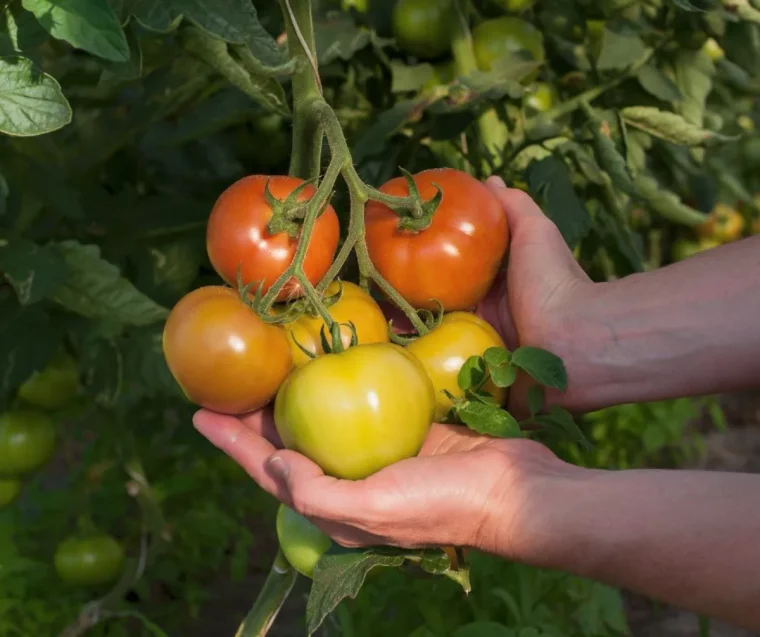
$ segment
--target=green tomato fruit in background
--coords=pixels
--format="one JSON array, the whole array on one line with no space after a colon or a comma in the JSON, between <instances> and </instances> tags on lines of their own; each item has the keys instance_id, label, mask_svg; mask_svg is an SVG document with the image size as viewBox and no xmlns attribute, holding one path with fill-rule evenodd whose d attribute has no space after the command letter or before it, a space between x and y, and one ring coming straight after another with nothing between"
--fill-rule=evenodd
<instances>
[{"instance_id":1,"label":"green tomato fruit in background","mask_svg":"<svg viewBox=\"0 0 760 637\"><path fill-rule=\"evenodd\" d=\"M721 243L713 239L704 239L697 241L682 238L675 241L672 248L672 256L674 261L679 262L694 256L700 253L719 247Z\"/></svg>"},{"instance_id":2,"label":"green tomato fruit in background","mask_svg":"<svg viewBox=\"0 0 760 637\"><path fill-rule=\"evenodd\" d=\"M17 498L21 491L22 487L22 481L15 479L0 479L0 510L13 502Z\"/></svg>"},{"instance_id":3,"label":"green tomato fruit in background","mask_svg":"<svg viewBox=\"0 0 760 637\"><path fill-rule=\"evenodd\" d=\"M33 406L51 410L59 409L70 403L76 396L79 385L79 373L76 360L65 352L59 352L45 368L36 372L19 387L18 396L25 402Z\"/></svg>"},{"instance_id":4,"label":"green tomato fruit in background","mask_svg":"<svg viewBox=\"0 0 760 637\"><path fill-rule=\"evenodd\" d=\"M369 6L369 0L342 0L341 4L343 11L348 11L352 8L361 13L367 13Z\"/></svg>"},{"instance_id":5,"label":"green tomato fruit in background","mask_svg":"<svg viewBox=\"0 0 760 637\"><path fill-rule=\"evenodd\" d=\"M44 465L51 457L55 448L56 430L53 421L44 413L18 410L0 414L0 475L13 476L22 475L38 469Z\"/></svg>"},{"instance_id":6,"label":"green tomato fruit in background","mask_svg":"<svg viewBox=\"0 0 760 637\"><path fill-rule=\"evenodd\" d=\"M54 559L55 568L58 575L64 582L78 586L100 586L114 582L122 572L125 558L124 551L120 543L110 536L103 534L89 536L68 538L58 545Z\"/></svg>"},{"instance_id":7,"label":"green tomato fruit in background","mask_svg":"<svg viewBox=\"0 0 760 637\"><path fill-rule=\"evenodd\" d=\"M399 0L393 11L393 30L399 46L409 54L425 59L434 59L442 56L451 50L454 14L452 0Z\"/></svg>"},{"instance_id":8,"label":"green tomato fruit in background","mask_svg":"<svg viewBox=\"0 0 760 637\"><path fill-rule=\"evenodd\" d=\"M536 0L494 0L494 3L506 11L512 13L523 13L529 10L536 4Z\"/></svg>"},{"instance_id":9,"label":"green tomato fruit in background","mask_svg":"<svg viewBox=\"0 0 760 637\"><path fill-rule=\"evenodd\" d=\"M551 84L540 82L531 86L523 98L523 107L529 116L548 112L558 103L559 97L556 90Z\"/></svg>"},{"instance_id":10,"label":"green tomato fruit in background","mask_svg":"<svg viewBox=\"0 0 760 637\"><path fill-rule=\"evenodd\" d=\"M534 61L543 62L546 58L542 33L531 23L518 18L505 16L491 20L484 21L473 29L474 50L479 68L484 71L490 71L498 61L508 56L517 54L521 52L527 52ZM537 73L532 73L529 79L535 79Z\"/></svg>"},{"instance_id":11,"label":"green tomato fruit in background","mask_svg":"<svg viewBox=\"0 0 760 637\"><path fill-rule=\"evenodd\" d=\"M307 577L313 578L314 570L321 557L328 551L332 544L332 540L324 533L307 519L284 505L280 505L277 515L276 522L277 537L283 553L288 561L298 572Z\"/></svg>"}]
</instances>

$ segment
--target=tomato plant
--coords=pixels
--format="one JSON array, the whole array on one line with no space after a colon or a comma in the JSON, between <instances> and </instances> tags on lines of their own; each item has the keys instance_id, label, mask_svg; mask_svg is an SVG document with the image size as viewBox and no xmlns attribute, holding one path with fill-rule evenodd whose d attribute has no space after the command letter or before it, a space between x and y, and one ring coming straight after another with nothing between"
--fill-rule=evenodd
<instances>
[{"instance_id":1,"label":"tomato plant","mask_svg":"<svg viewBox=\"0 0 760 637\"><path fill-rule=\"evenodd\" d=\"M75 358L63 352L59 352L45 368L35 373L20 386L18 392L18 397L31 406L54 410L61 408L72 401L76 396L79 384L78 368Z\"/></svg>"},{"instance_id":2,"label":"tomato plant","mask_svg":"<svg viewBox=\"0 0 760 637\"><path fill-rule=\"evenodd\" d=\"M22 489L22 483L20 480L11 478L9 479L0 478L0 509L4 508L16 500Z\"/></svg>"},{"instance_id":3,"label":"tomato plant","mask_svg":"<svg viewBox=\"0 0 760 637\"><path fill-rule=\"evenodd\" d=\"M533 24L519 18L505 16L480 23L473 31L474 46L475 54L479 67L483 70L491 70L501 60L508 56L523 52L527 52L532 60L543 62L545 58L545 53L542 34Z\"/></svg>"},{"instance_id":4,"label":"tomato plant","mask_svg":"<svg viewBox=\"0 0 760 637\"><path fill-rule=\"evenodd\" d=\"M451 44L452 23L455 18L452 13L453 7L451 0L399 0L393 11L393 23L394 31L398 44L409 53L424 59L434 59L442 56L449 51Z\"/></svg>"},{"instance_id":5,"label":"tomato plant","mask_svg":"<svg viewBox=\"0 0 760 637\"><path fill-rule=\"evenodd\" d=\"M163 348L169 368L188 398L196 404L221 413L240 414L256 410L271 401L292 368L292 357L287 335L281 327L265 323L230 288L208 287L198 289L185 297L173 309L164 329Z\"/></svg>"},{"instance_id":6,"label":"tomato plant","mask_svg":"<svg viewBox=\"0 0 760 637\"><path fill-rule=\"evenodd\" d=\"M339 299L328 308L332 319L340 324L344 347L350 346L353 335L351 325L353 325L359 344L388 343L389 339L388 327L384 314L375 300L359 286L349 282L333 282L326 291L327 297L340 295ZM295 322L284 326L290 338L294 364L299 368L311 360L301 348L305 349L313 355L320 355L324 353L321 342L322 329L327 329L324 321L321 317L305 313Z\"/></svg>"},{"instance_id":7,"label":"tomato plant","mask_svg":"<svg viewBox=\"0 0 760 637\"><path fill-rule=\"evenodd\" d=\"M296 370L286 381L277 396L275 404L275 421L278 433L286 447L304 454L316 463L330 476L354 480L365 478L393 463L417 455L429 431L435 411L435 398L432 384L420 363L402 348L392 343L355 346L341 353L325 355Z\"/></svg>"},{"instance_id":8,"label":"tomato plant","mask_svg":"<svg viewBox=\"0 0 760 637\"><path fill-rule=\"evenodd\" d=\"M123 570L125 557L124 550L121 544L111 536L103 534L90 535L69 537L61 542L55 551L54 562L57 574L66 583L78 586L101 586L114 582L119 576Z\"/></svg>"},{"instance_id":9,"label":"tomato plant","mask_svg":"<svg viewBox=\"0 0 760 637\"><path fill-rule=\"evenodd\" d=\"M55 448L56 430L54 423L48 416L42 413L25 410L23 411L11 411L0 414L0 475L9 476L22 475L36 470L43 466L51 457Z\"/></svg>"},{"instance_id":10,"label":"tomato plant","mask_svg":"<svg viewBox=\"0 0 760 637\"><path fill-rule=\"evenodd\" d=\"M307 577L312 578L316 564L322 556L332 545L331 539L317 527L304 517L284 505L280 505L277 515L276 528L279 543L282 551L288 561L298 572Z\"/></svg>"},{"instance_id":11,"label":"tomato plant","mask_svg":"<svg viewBox=\"0 0 760 637\"><path fill-rule=\"evenodd\" d=\"M299 179L285 176L265 176L255 175L240 180L231 186L221 195L213 209L208 223L207 242L208 255L215 269L229 284L236 285L239 272L244 284L262 285L262 290L265 294L293 261L298 243L299 226L290 220L280 232L270 232L274 210L266 195L267 188L274 199L284 201L300 187L304 187L297 195L297 202L309 201L316 189ZM329 204L317 221L304 263L304 272L313 285L325 275L333 260L339 239L339 225L335 211ZM300 296L302 292L298 282L289 281L278 295L278 300L285 300Z\"/></svg>"},{"instance_id":12,"label":"tomato plant","mask_svg":"<svg viewBox=\"0 0 760 637\"><path fill-rule=\"evenodd\" d=\"M503 262L509 235L506 217L498 200L484 185L465 173L450 169L427 170L414 176L414 181L423 200L432 200L440 188L442 199L432 216L429 226L419 231L399 229L399 217L392 209L380 203L371 202L366 209L367 243L370 257L382 276L414 307L435 310L439 302L446 311L473 309L484 297L490 288ZM396 196L408 196L410 186L403 177L386 182L380 189L384 193Z\"/></svg>"},{"instance_id":13,"label":"tomato plant","mask_svg":"<svg viewBox=\"0 0 760 637\"><path fill-rule=\"evenodd\" d=\"M472 356L483 356L486 350L494 347L505 348L504 342L491 325L475 315L462 312L455 312L444 316L441 324L426 335L412 342L407 348L423 365L434 385L436 400L435 420L439 422L445 418L452 406L452 400L445 392L457 398L461 398L463 393L458 384L458 374L465 362ZM506 399L506 390L498 388L490 381L482 387L502 405Z\"/></svg>"}]
</instances>

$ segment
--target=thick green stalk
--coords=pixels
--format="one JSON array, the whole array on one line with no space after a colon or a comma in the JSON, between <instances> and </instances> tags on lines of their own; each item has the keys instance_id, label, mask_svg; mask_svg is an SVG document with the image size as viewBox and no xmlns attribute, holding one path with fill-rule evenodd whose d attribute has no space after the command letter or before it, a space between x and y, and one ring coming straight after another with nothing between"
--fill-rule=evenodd
<instances>
[{"instance_id":1,"label":"thick green stalk","mask_svg":"<svg viewBox=\"0 0 760 637\"><path fill-rule=\"evenodd\" d=\"M304 179L312 179L318 177L320 172L323 135L319 121L313 116L312 102L323 99L318 70L312 15L311 0L279 0L286 25L290 58L303 57L307 62L293 77L293 92L294 98L293 111L294 123L290 175Z\"/></svg>"}]
</instances>

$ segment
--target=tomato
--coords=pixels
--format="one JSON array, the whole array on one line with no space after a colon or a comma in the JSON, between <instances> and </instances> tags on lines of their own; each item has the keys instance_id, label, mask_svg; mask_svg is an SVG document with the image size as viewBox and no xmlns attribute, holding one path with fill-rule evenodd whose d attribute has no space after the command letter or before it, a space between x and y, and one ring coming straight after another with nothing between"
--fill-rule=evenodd
<instances>
[{"instance_id":1,"label":"tomato","mask_svg":"<svg viewBox=\"0 0 760 637\"><path fill-rule=\"evenodd\" d=\"M277 515L276 522L277 537L283 553L288 561L298 572L307 577L313 578L314 570L321 557L328 551L332 544L332 540L324 533L307 519L284 505L280 505Z\"/></svg>"},{"instance_id":2,"label":"tomato","mask_svg":"<svg viewBox=\"0 0 760 637\"><path fill-rule=\"evenodd\" d=\"M56 430L53 422L45 413L18 410L0 414L0 474L13 476L25 474L36 470L43 466L51 457L55 448Z\"/></svg>"},{"instance_id":3,"label":"tomato","mask_svg":"<svg viewBox=\"0 0 760 637\"><path fill-rule=\"evenodd\" d=\"M443 197L429 227L417 233L397 228L399 220L395 212L383 204L371 201L366 208L367 244L372 261L382 276L415 308L437 310L436 299L447 311L472 309L486 296L501 266L507 247L509 232L506 217L499 200L486 186L466 173L452 169L436 169L422 172L413 177L423 200L431 200L436 194L436 185L442 189ZM410 195L407 179L397 178L386 183L379 189L384 193L401 197Z\"/></svg>"},{"instance_id":4,"label":"tomato","mask_svg":"<svg viewBox=\"0 0 760 637\"><path fill-rule=\"evenodd\" d=\"M17 498L21 491L22 487L22 481L15 479L0 479L0 509L1 509L10 504Z\"/></svg>"},{"instance_id":5,"label":"tomato","mask_svg":"<svg viewBox=\"0 0 760 637\"><path fill-rule=\"evenodd\" d=\"M33 406L52 410L59 409L71 402L76 396L79 384L78 368L76 360L62 351L57 353L49 364L43 369L36 372L19 387L18 396L25 402Z\"/></svg>"},{"instance_id":6,"label":"tomato","mask_svg":"<svg viewBox=\"0 0 760 637\"><path fill-rule=\"evenodd\" d=\"M672 252L674 261L682 261L703 252L719 247L722 244L712 239L706 238L699 241L694 241L686 239L679 239L674 243Z\"/></svg>"},{"instance_id":7,"label":"tomato","mask_svg":"<svg viewBox=\"0 0 760 637\"><path fill-rule=\"evenodd\" d=\"M523 13L529 10L536 4L536 0L494 0L495 3L501 8L511 13Z\"/></svg>"},{"instance_id":8,"label":"tomato","mask_svg":"<svg viewBox=\"0 0 760 637\"><path fill-rule=\"evenodd\" d=\"M299 240L284 232L273 235L268 234L267 226L272 217L272 210L265 197L266 184L274 198L283 202L304 181L293 177L283 176L271 177L256 175L239 180L220 196L210 216L207 233L207 247L210 260L217 273L229 284L237 287L239 268L244 284L264 282L262 289L265 294L292 262ZM304 273L314 285L326 274L334 258L339 239L339 222L334 209L329 205L316 222L304 264ZM279 302L303 295L299 285L291 279L278 296ZM300 194L298 201L308 201L316 192L314 186L308 186Z\"/></svg>"},{"instance_id":9,"label":"tomato","mask_svg":"<svg viewBox=\"0 0 760 637\"><path fill-rule=\"evenodd\" d=\"M529 115L545 113L552 109L559 100L557 92L551 84L539 82L532 86L523 98L523 106Z\"/></svg>"},{"instance_id":10,"label":"tomato","mask_svg":"<svg viewBox=\"0 0 760 637\"><path fill-rule=\"evenodd\" d=\"M452 402L443 391L448 391L456 398L462 397L463 393L458 385L458 375L461 368L471 356L482 356L488 348L497 347L504 348L505 344L493 327L485 321L473 314L460 312L445 315L440 326L408 345L406 349L422 363L433 383L436 394L436 409L435 420L440 421L447 415L452 406ZM483 388L502 404L506 401L506 390L498 388L489 381Z\"/></svg>"},{"instance_id":11,"label":"tomato","mask_svg":"<svg viewBox=\"0 0 760 637\"><path fill-rule=\"evenodd\" d=\"M195 403L210 410L227 414L241 414L257 410L269 402L292 369L292 358L287 335L283 328L265 323L241 301L237 292L229 288L219 287L205 287L194 291L183 298L171 312L164 329L163 350L169 368L188 398Z\"/></svg>"},{"instance_id":12,"label":"tomato","mask_svg":"<svg viewBox=\"0 0 760 637\"><path fill-rule=\"evenodd\" d=\"M355 480L363 479L389 465L417 455L429 431L435 411L434 388L421 363L401 347L391 344L375 344L353 347L341 353L325 355L296 370L286 381L277 396L275 404L275 425L284 445L307 456L332 477Z\"/></svg>"},{"instance_id":13,"label":"tomato","mask_svg":"<svg viewBox=\"0 0 760 637\"><path fill-rule=\"evenodd\" d=\"M99 586L111 583L117 579L123 570L125 554L121 544L112 537L104 534L97 534L92 536L71 537L60 543L56 550L54 560L56 571L61 579L67 583L79 586Z\"/></svg>"},{"instance_id":14,"label":"tomato","mask_svg":"<svg viewBox=\"0 0 760 637\"><path fill-rule=\"evenodd\" d=\"M717 41L713 38L708 38L702 47L704 52L708 53L707 54L713 62L717 62L725 57L725 52Z\"/></svg>"},{"instance_id":15,"label":"tomato","mask_svg":"<svg viewBox=\"0 0 760 637\"><path fill-rule=\"evenodd\" d=\"M393 11L393 28L396 39L400 47L410 54L425 59L432 59L443 56L450 50L452 38L454 21L454 8L451 0L399 0Z\"/></svg>"},{"instance_id":16,"label":"tomato","mask_svg":"<svg viewBox=\"0 0 760 637\"><path fill-rule=\"evenodd\" d=\"M524 51L528 52L533 60L540 62L545 61L545 54L543 36L539 30L531 23L515 17L504 16L500 18L484 21L474 28L472 33L475 53L478 65L482 71L489 71L503 58ZM537 73L532 73L529 79L534 79Z\"/></svg>"},{"instance_id":17,"label":"tomato","mask_svg":"<svg viewBox=\"0 0 760 637\"><path fill-rule=\"evenodd\" d=\"M711 213L708 220L697 229L700 236L704 239L712 239L720 243L728 243L736 240L741 237L745 227L745 221L743 216L739 212L727 205L723 204L718 204Z\"/></svg>"},{"instance_id":18,"label":"tomato","mask_svg":"<svg viewBox=\"0 0 760 637\"><path fill-rule=\"evenodd\" d=\"M343 291L340 300L329 308L329 312L333 319L341 325L344 346L348 348L352 339L352 333L348 323L353 323L360 344L388 343L389 339L388 325L381 309L374 299L360 287L350 282L334 283L327 289L327 296L339 294L341 284ZM307 314L285 327L289 335L294 364L299 368L312 360L298 346L295 341L314 355L324 354L321 343L321 332L325 322L320 317ZM325 329L328 339L330 333Z\"/></svg>"},{"instance_id":19,"label":"tomato","mask_svg":"<svg viewBox=\"0 0 760 637\"><path fill-rule=\"evenodd\" d=\"M369 0L342 0L341 5L344 11L348 11L352 8L361 13L367 13L369 6Z\"/></svg>"}]
</instances>

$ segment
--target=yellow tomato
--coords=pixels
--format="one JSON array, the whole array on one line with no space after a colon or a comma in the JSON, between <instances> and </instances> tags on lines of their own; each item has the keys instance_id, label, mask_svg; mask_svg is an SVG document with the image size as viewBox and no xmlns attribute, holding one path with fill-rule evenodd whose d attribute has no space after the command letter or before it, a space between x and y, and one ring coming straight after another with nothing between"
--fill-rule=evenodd
<instances>
[{"instance_id":1,"label":"yellow tomato","mask_svg":"<svg viewBox=\"0 0 760 637\"><path fill-rule=\"evenodd\" d=\"M456 398L462 397L463 393L458 384L458 374L465 362L472 356L482 356L488 348L499 347L504 348L505 344L494 328L484 320L473 314L461 312L456 312L444 316L442 323L428 334L413 342L407 348L423 365L435 387L436 407L435 419L439 421L447 415L452 406L452 402L443 391L446 390ZM489 381L483 388L503 405L506 399L506 390L497 387Z\"/></svg>"},{"instance_id":2,"label":"yellow tomato","mask_svg":"<svg viewBox=\"0 0 760 637\"><path fill-rule=\"evenodd\" d=\"M340 323L343 343L346 348L351 344L352 333L347 323L352 323L356 329L359 344L365 345L390 342L388 325L381 309L375 300L359 286L349 282L335 283L327 288L327 297L337 295L342 284L343 290L340 300L329 308L329 312L334 321ZM289 337L295 367L301 367L311 360L298 346L296 342L310 352L318 356L324 353L321 344L321 331L325 323L319 316L315 317L305 314L296 321L286 326Z\"/></svg>"},{"instance_id":3,"label":"yellow tomato","mask_svg":"<svg viewBox=\"0 0 760 637\"><path fill-rule=\"evenodd\" d=\"M729 243L740 238L745 227L745 221L743 216L736 210L725 204L718 204L711 213L707 221L697 229L700 236L704 239L711 239L720 243Z\"/></svg>"},{"instance_id":4,"label":"yellow tomato","mask_svg":"<svg viewBox=\"0 0 760 637\"><path fill-rule=\"evenodd\" d=\"M325 473L337 478L355 480L363 479L391 464L414 456L420 451L432 423L435 410L435 399L433 386L420 362L401 347L391 344L374 344L353 347L341 353L325 355L296 370L280 389L275 402L275 422L277 430L286 448L300 452L320 466Z\"/></svg>"}]
</instances>

